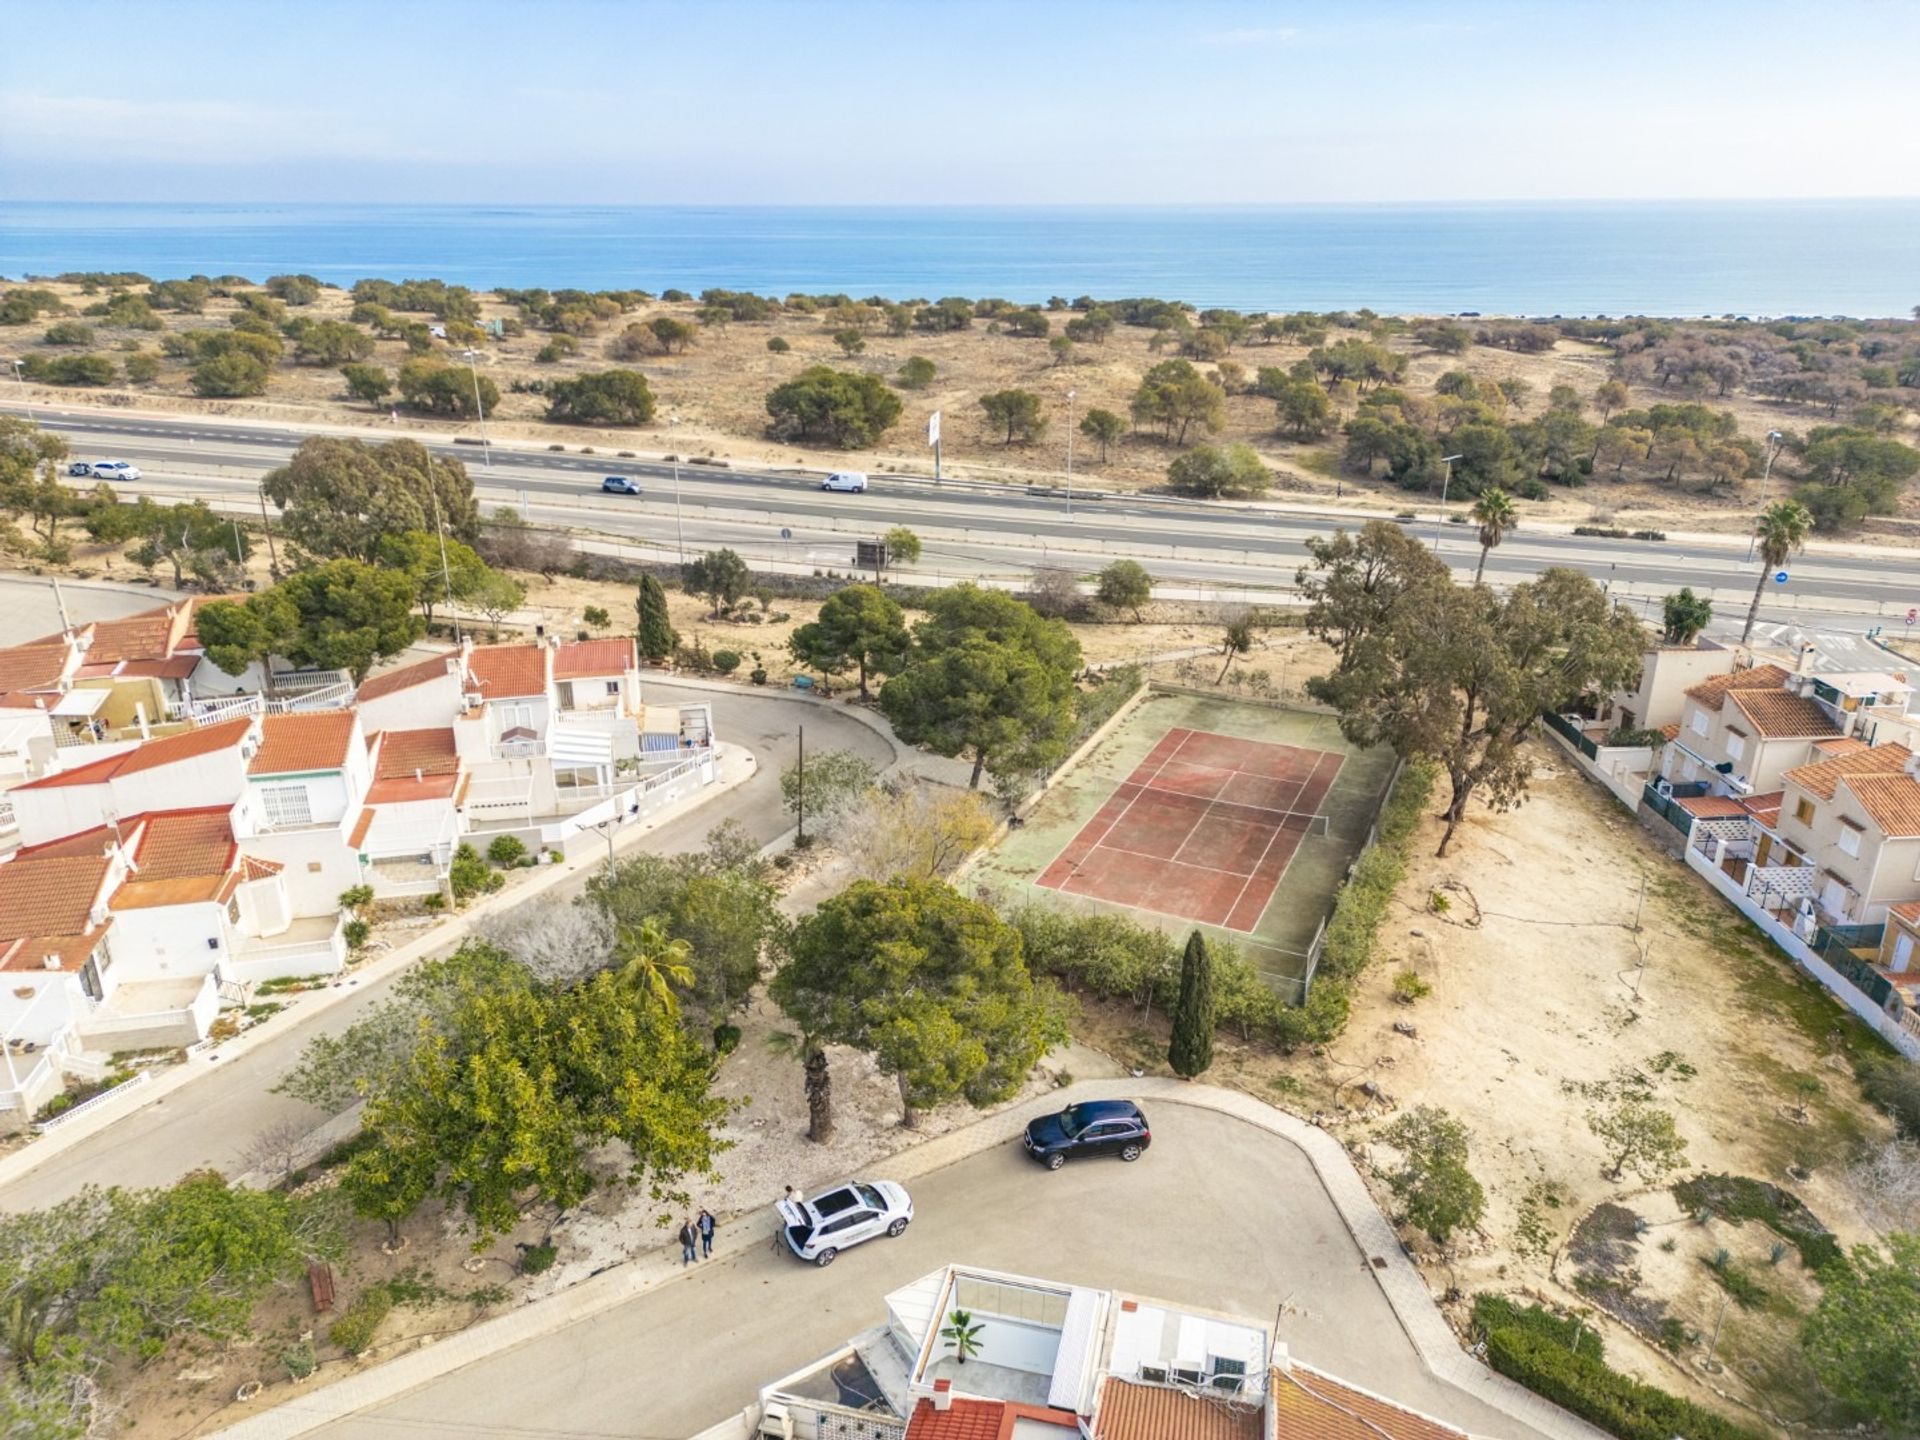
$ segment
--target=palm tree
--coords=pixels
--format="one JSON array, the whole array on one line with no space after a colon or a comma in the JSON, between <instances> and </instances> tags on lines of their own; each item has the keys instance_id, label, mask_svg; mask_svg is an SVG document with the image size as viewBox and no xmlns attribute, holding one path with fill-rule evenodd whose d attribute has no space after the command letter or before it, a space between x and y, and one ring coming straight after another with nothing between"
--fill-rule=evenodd
<instances>
[{"instance_id":1,"label":"palm tree","mask_svg":"<svg viewBox=\"0 0 1920 1440\"><path fill-rule=\"evenodd\" d=\"M1689 587L1683 587L1680 591L1669 594L1663 600L1663 642L1672 645L1691 645L1712 620L1712 606L1710 598L1697 596Z\"/></svg>"},{"instance_id":2,"label":"palm tree","mask_svg":"<svg viewBox=\"0 0 1920 1440\"><path fill-rule=\"evenodd\" d=\"M620 926L616 939L615 964L621 981L637 993L649 995L671 1010L678 1007L670 986L687 986L693 984L694 974L691 966L692 948L686 941L668 936L660 917L647 917L637 926Z\"/></svg>"},{"instance_id":3,"label":"palm tree","mask_svg":"<svg viewBox=\"0 0 1920 1440\"><path fill-rule=\"evenodd\" d=\"M1491 487L1480 495L1470 511L1471 518L1479 525L1478 537L1482 548L1473 583L1480 584L1486 561L1491 549L1501 544L1506 535L1517 527L1517 514L1511 498L1499 487Z\"/></svg>"},{"instance_id":4,"label":"palm tree","mask_svg":"<svg viewBox=\"0 0 1920 1440\"><path fill-rule=\"evenodd\" d=\"M981 1337L984 1327L983 1323L976 1322L970 1312L956 1308L949 1314L949 1322L941 1331L941 1337L953 1345L957 1363L964 1364L969 1357L979 1355L981 1347Z\"/></svg>"},{"instance_id":5,"label":"palm tree","mask_svg":"<svg viewBox=\"0 0 1920 1440\"><path fill-rule=\"evenodd\" d=\"M1746 644L1757 617L1762 595L1769 576L1785 564L1790 555L1803 549L1813 523L1811 513L1796 500L1774 502L1757 518L1754 531L1762 565L1741 637L1741 644Z\"/></svg>"},{"instance_id":6,"label":"palm tree","mask_svg":"<svg viewBox=\"0 0 1920 1440\"><path fill-rule=\"evenodd\" d=\"M769 1036L768 1043L774 1052L801 1060L804 1077L804 1088L809 1114L808 1140L813 1143L826 1144L834 1140L835 1132L831 1071L823 1043L813 1037L781 1030Z\"/></svg>"}]
</instances>

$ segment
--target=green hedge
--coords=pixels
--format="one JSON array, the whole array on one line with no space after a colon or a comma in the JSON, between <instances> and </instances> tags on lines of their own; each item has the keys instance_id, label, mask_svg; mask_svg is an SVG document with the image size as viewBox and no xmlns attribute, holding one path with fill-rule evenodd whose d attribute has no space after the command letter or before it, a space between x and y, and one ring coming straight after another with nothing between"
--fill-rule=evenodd
<instances>
[{"instance_id":1,"label":"green hedge","mask_svg":"<svg viewBox=\"0 0 1920 1440\"><path fill-rule=\"evenodd\" d=\"M1536 1305L1522 1309L1496 1296L1476 1297L1474 1322L1485 1331L1487 1359L1495 1370L1623 1440L1761 1440L1761 1433L1737 1424L1690 1402L1610 1369L1603 1360L1597 1333L1590 1347L1574 1321L1551 1315Z\"/></svg>"}]
</instances>

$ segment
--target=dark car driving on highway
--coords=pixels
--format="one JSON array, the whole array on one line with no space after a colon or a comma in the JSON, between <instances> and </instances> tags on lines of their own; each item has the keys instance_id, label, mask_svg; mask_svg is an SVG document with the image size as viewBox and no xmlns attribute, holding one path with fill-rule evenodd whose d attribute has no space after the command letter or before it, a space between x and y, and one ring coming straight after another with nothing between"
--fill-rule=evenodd
<instances>
[{"instance_id":1,"label":"dark car driving on highway","mask_svg":"<svg viewBox=\"0 0 1920 1440\"><path fill-rule=\"evenodd\" d=\"M1130 1100L1080 1102L1052 1115L1035 1118L1026 1128L1023 1144L1028 1154L1048 1168L1058 1170L1069 1159L1099 1156L1116 1156L1124 1161L1135 1161L1151 1143L1151 1131L1144 1113Z\"/></svg>"}]
</instances>

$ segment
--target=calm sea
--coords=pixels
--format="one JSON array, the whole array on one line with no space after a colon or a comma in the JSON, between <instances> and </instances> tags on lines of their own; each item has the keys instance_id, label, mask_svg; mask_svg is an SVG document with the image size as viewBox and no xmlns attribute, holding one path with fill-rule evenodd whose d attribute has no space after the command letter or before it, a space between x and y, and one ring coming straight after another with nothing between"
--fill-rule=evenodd
<instances>
[{"instance_id":1,"label":"calm sea","mask_svg":"<svg viewBox=\"0 0 1920 1440\"><path fill-rule=\"evenodd\" d=\"M1244 208L867 208L410 206L0 203L0 276L133 269L161 278L197 274L306 272L329 281L430 276L477 287L732 288L771 293L839 291L904 298L955 295L1037 301L1053 296L1156 296L1251 310L1370 308L1391 313L1905 315L1920 299L1920 199L1856 201L1299 206Z\"/></svg>"}]
</instances>

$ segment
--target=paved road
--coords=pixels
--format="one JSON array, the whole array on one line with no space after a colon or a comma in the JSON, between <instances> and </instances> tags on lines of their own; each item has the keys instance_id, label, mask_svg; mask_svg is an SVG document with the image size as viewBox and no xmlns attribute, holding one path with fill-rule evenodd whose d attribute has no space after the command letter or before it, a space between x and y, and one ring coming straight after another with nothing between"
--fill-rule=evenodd
<instances>
[{"instance_id":1,"label":"paved road","mask_svg":"<svg viewBox=\"0 0 1920 1440\"><path fill-rule=\"evenodd\" d=\"M0 572L0 647L15 645L56 633L61 629L60 602L56 600L51 583L47 578ZM119 618L161 605L174 598L175 592L157 587L96 585L80 582L64 582L61 588L68 619L76 624Z\"/></svg>"},{"instance_id":2,"label":"paved road","mask_svg":"<svg viewBox=\"0 0 1920 1440\"><path fill-rule=\"evenodd\" d=\"M340 1031L385 996L398 976L397 972L371 983L353 998L303 1021L297 1009L273 1023L285 1026L271 1042L247 1051L165 1098L137 1110L0 1188L0 1208L20 1210L51 1204L87 1184L166 1185L197 1167L213 1166L230 1174L247 1168L240 1161L252 1138L282 1121L317 1127L327 1115L268 1090L312 1036ZM750 748L758 762L755 776L717 799L660 826L643 843L648 850L670 853L699 848L712 827L733 818L762 844L784 832L789 823L778 798L778 771L793 760L795 723L806 724L810 746L848 749L883 767L895 759L891 742L861 721L830 708L764 696L721 694L648 682L648 697L667 704L712 701L720 738ZM551 893L575 895L584 887L586 871Z\"/></svg>"},{"instance_id":3,"label":"paved road","mask_svg":"<svg viewBox=\"0 0 1920 1440\"><path fill-rule=\"evenodd\" d=\"M854 539L894 524L908 524L928 540L924 567L938 574L1025 573L1043 564L1089 570L1117 554L1137 557L1166 582L1244 588L1286 586L1303 557L1305 539L1354 524L1354 517L1301 515L1245 505L1129 495L1096 500L1083 491L1072 510L1059 492L875 475L868 495L822 494L813 478L794 472L711 469L495 446L490 469L477 463L478 447L439 444L429 448L466 462L487 503L522 502L532 521L579 526L671 555L683 534L688 548L730 544L754 562L793 568L847 568ZM68 435L81 458L130 458L151 473L139 488L254 503L258 477L280 462L313 429L243 426L208 418L113 415L35 406L36 419ZM1521 580L1551 565L1572 565L1616 585L1656 593L1682 585L1720 588L1723 613L1750 591L1755 573L1744 542L1732 539L1654 545L1521 531L1495 552L1488 573L1501 580ZM1920 555L1894 550L1868 558L1817 552L1795 559L1789 586L1769 592L1763 615L1857 629L1901 615L1920 600ZM1479 551L1467 528L1426 522L1413 526L1456 570L1471 572ZM648 493L640 499L601 496L597 479L615 471L643 478ZM1794 604L1825 605L1816 622Z\"/></svg>"},{"instance_id":4,"label":"paved road","mask_svg":"<svg viewBox=\"0 0 1920 1440\"><path fill-rule=\"evenodd\" d=\"M1426 1373L1305 1157L1294 1146L1227 1116L1165 1105L1154 1113L1155 1146L1137 1166L1091 1162L1052 1175L1038 1170L1009 1143L934 1173L913 1185L918 1219L900 1241L875 1240L817 1271L754 1244L624 1306L519 1346L321 1432L338 1440L386 1440L405 1435L481 1434L565 1437L686 1437L750 1403L758 1389L883 1320L885 1292L949 1262L962 1262L1271 1320L1284 1304L1277 1333L1300 1358L1487 1437L1531 1437L1536 1432ZM676 1264L677 1252L639 1262Z\"/></svg>"}]
</instances>

